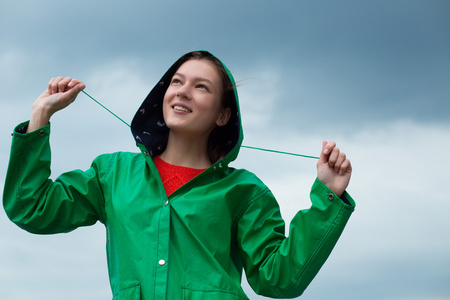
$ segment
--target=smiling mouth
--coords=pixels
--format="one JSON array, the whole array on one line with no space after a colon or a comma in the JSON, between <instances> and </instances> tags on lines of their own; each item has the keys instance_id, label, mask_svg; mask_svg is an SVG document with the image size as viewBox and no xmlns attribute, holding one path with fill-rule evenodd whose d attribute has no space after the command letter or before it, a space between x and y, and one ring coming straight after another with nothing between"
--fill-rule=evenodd
<instances>
[{"instance_id":1,"label":"smiling mouth","mask_svg":"<svg viewBox=\"0 0 450 300\"><path fill-rule=\"evenodd\" d=\"M185 107L177 105L176 105L172 107L174 110L188 113L191 113L192 111Z\"/></svg>"}]
</instances>

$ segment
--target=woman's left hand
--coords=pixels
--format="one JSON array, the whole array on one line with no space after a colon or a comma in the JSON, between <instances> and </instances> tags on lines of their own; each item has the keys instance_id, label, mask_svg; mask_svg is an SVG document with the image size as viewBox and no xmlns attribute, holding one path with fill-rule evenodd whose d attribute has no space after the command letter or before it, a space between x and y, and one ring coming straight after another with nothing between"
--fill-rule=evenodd
<instances>
[{"instance_id":1,"label":"woman's left hand","mask_svg":"<svg viewBox=\"0 0 450 300\"><path fill-rule=\"evenodd\" d=\"M347 187L349 183L352 171L352 167L350 161L346 157L345 153L341 152L336 146L336 142L331 142L323 141L323 146L318 163L317 164L318 179L334 192L340 198Z\"/></svg>"}]
</instances>

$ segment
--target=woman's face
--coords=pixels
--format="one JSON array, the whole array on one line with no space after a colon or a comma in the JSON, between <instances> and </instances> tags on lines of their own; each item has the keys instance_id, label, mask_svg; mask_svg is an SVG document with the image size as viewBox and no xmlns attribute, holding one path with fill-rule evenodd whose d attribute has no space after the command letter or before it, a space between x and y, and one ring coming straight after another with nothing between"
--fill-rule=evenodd
<instances>
[{"instance_id":1,"label":"woman's face","mask_svg":"<svg viewBox=\"0 0 450 300\"><path fill-rule=\"evenodd\" d=\"M208 137L212 130L217 126L222 126L226 124L229 118L230 113L230 109L223 109L221 101L223 87L219 73L211 63L205 60L189 60L180 66L174 75L165 94L163 102L163 113L165 122L170 130L196 137Z\"/></svg>"}]
</instances>

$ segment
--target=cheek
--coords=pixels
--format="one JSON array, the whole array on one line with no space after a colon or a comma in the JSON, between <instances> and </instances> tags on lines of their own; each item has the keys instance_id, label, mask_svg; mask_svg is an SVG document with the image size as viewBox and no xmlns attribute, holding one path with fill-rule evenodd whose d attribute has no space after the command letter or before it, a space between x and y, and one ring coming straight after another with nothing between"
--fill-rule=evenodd
<instances>
[{"instance_id":1,"label":"cheek","mask_svg":"<svg viewBox=\"0 0 450 300\"><path fill-rule=\"evenodd\" d=\"M164 117L165 118L167 111L169 105L170 93L165 92L167 93L164 96L162 104L163 115Z\"/></svg>"},{"instance_id":2,"label":"cheek","mask_svg":"<svg viewBox=\"0 0 450 300\"><path fill-rule=\"evenodd\" d=\"M201 98L203 100L198 102L202 105L202 107L212 112L217 112L221 110L222 106L221 99L215 96L208 95L210 96L205 96Z\"/></svg>"},{"instance_id":3,"label":"cheek","mask_svg":"<svg viewBox=\"0 0 450 300\"><path fill-rule=\"evenodd\" d=\"M170 87L166 90L166 91L163 98L163 104L164 104L169 100L170 96L172 93Z\"/></svg>"}]
</instances>

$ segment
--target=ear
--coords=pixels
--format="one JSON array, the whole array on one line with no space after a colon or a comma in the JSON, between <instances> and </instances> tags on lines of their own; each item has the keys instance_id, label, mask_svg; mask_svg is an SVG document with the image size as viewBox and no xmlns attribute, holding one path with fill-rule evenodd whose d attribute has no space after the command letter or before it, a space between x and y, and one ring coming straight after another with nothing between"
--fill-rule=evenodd
<instances>
[{"instance_id":1,"label":"ear","mask_svg":"<svg viewBox=\"0 0 450 300\"><path fill-rule=\"evenodd\" d=\"M216 125L220 127L225 126L228 122L230 118L231 114L231 108L226 108L222 110L216 122Z\"/></svg>"}]
</instances>

